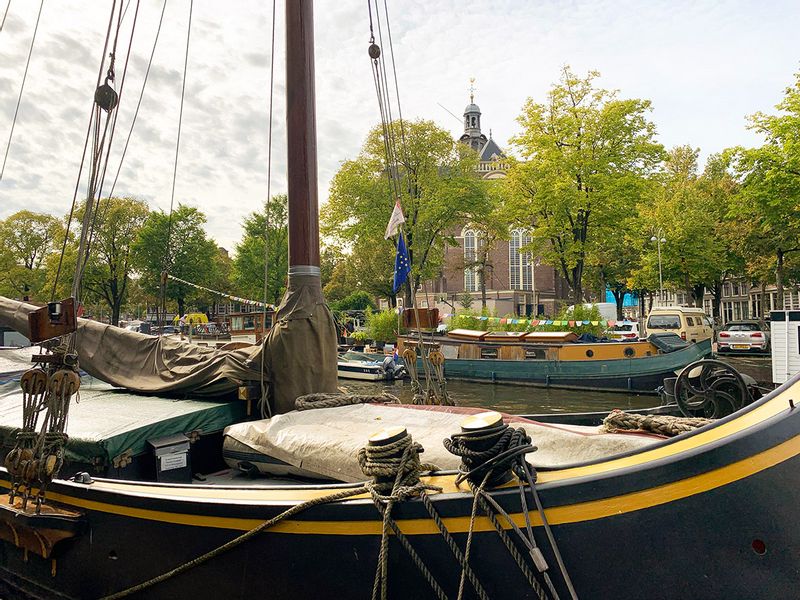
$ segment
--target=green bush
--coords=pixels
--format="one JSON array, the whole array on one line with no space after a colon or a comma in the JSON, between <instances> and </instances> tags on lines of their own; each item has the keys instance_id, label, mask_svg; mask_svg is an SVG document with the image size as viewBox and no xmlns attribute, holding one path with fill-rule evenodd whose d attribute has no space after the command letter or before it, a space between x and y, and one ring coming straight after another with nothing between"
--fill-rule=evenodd
<instances>
[{"instance_id":1,"label":"green bush","mask_svg":"<svg viewBox=\"0 0 800 600\"><path fill-rule=\"evenodd\" d=\"M353 332L351 336L355 341L361 343L365 342L368 338L368 333L362 330L358 330Z\"/></svg>"},{"instance_id":2,"label":"green bush","mask_svg":"<svg viewBox=\"0 0 800 600\"><path fill-rule=\"evenodd\" d=\"M398 333L398 314L391 310L375 312L367 308L366 317L366 328L369 338L378 341L395 343Z\"/></svg>"}]
</instances>

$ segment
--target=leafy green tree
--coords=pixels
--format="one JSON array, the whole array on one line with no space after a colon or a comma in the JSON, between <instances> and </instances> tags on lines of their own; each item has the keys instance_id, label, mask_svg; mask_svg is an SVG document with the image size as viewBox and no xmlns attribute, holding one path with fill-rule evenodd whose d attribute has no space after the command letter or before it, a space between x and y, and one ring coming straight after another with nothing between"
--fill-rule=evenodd
<instances>
[{"instance_id":1,"label":"leafy green tree","mask_svg":"<svg viewBox=\"0 0 800 600\"><path fill-rule=\"evenodd\" d=\"M121 308L125 300L133 268L132 261L132 247L149 213L149 208L145 202L132 198L108 198L101 201L92 242L90 248L90 255L83 279L83 288L90 292L92 296L101 299L106 303L111 315L111 323L117 326L119 322ZM76 211L78 222L82 217L82 211Z\"/></svg>"},{"instance_id":2,"label":"leafy green tree","mask_svg":"<svg viewBox=\"0 0 800 600\"><path fill-rule=\"evenodd\" d=\"M411 279L405 289L406 304L410 306L412 292L416 292L422 281L434 277L441 267L446 245L456 243L450 234L452 227L462 225L485 201L475 170L478 156L473 150L453 140L450 134L429 121L404 122L401 133L399 121L391 124L396 140L404 139L405 143L398 152L400 161L397 169L392 168L400 187L399 193L406 220L404 228L412 269ZM385 256L393 263L394 250L393 243L382 239L395 202L395 193L388 179L381 126L370 131L358 158L344 162L331 184L329 201L321 210L323 234L358 253L370 249L382 264ZM393 272L392 266L381 276L390 288ZM365 266L363 262L352 264L356 269Z\"/></svg>"},{"instance_id":3,"label":"leafy green tree","mask_svg":"<svg viewBox=\"0 0 800 600\"><path fill-rule=\"evenodd\" d=\"M795 259L800 253L800 153L800 73L796 73L794 83L785 90L784 97L776 106L778 114L756 113L750 117L750 128L764 136L764 143L755 149L735 148L730 151L742 188L731 211L733 215L752 224L751 237L761 250L762 259L768 257L774 268L774 279L777 289L777 305L782 308L784 300L784 287L787 277L787 262L794 260L788 266L790 278L800 278L800 260Z\"/></svg>"},{"instance_id":4,"label":"leafy green tree","mask_svg":"<svg viewBox=\"0 0 800 600\"><path fill-rule=\"evenodd\" d=\"M48 301L50 290L46 289L46 258L54 251L56 242L63 236L61 223L55 217L26 210L22 210L0 221L0 294L29 300Z\"/></svg>"},{"instance_id":5,"label":"leafy green tree","mask_svg":"<svg viewBox=\"0 0 800 600\"><path fill-rule=\"evenodd\" d=\"M525 160L513 162L506 181L510 192L509 211L518 224L530 229L533 241L530 250L542 256L545 262L556 267L569 285L576 305L583 301L583 276L593 248L602 243L606 232L619 224L631 201L629 190L635 190L639 181L654 172L662 157L663 149L655 140L655 125L646 117L651 105L647 100L618 98L617 93L595 87L596 72L590 72L584 79L577 76L565 66L560 82L553 87L543 104L528 98L518 119L523 131L511 141Z\"/></svg>"},{"instance_id":6,"label":"leafy green tree","mask_svg":"<svg viewBox=\"0 0 800 600\"><path fill-rule=\"evenodd\" d=\"M265 203L261 211L251 213L244 221L244 236L236 246L236 254L232 267L232 274L236 287L242 295L254 299L262 299L264 295L265 243L267 248L267 287L266 296L268 303L279 304L285 290L288 268L288 197L284 194L274 196Z\"/></svg>"},{"instance_id":7,"label":"leafy green tree","mask_svg":"<svg viewBox=\"0 0 800 600\"><path fill-rule=\"evenodd\" d=\"M481 181L481 187L485 197L485 201L476 205L478 210L470 216L467 226L476 233L475 250L471 256L464 255L464 268L474 268L478 278L478 284L481 294L482 310L487 308L486 272L493 267L491 260L493 251L499 241L508 239L509 229L508 214L505 208L505 200L504 193L506 189L499 180Z\"/></svg>"},{"instance_id":8,"label":"leafy green tree","mask_svg":"<svg viewBox=\"0 0 800 600\"><path fill-rule=\"evenodd\" d=\"M335 311L360 310L375 309L378 308L369 293L359 290L360 291L355 291L338 301L331 303L331 309Z\"/></svg>"},{"instance_id":9,"label":"leafy green tree","mask_svg":"<svg viewBox=\"0 0 800 600\"><path fill-rule=\"evenodd\" d=\"M162 211L151 212L145 221L132 248L135 266L141 275L141 283L148 293L159 295L161 273L165 271L174 276L194 284L206 285L214 278L215 258L218 253L217 244L206 236L204 228L206 217L202 212L195 208L180 204L173 212L170 225L170 216ZM185 314L187 302L194 300L197 296L197 291L194 287L169 279L166 288L166 297L176 301L179 314Z\"/></svg>"}]
</instances>

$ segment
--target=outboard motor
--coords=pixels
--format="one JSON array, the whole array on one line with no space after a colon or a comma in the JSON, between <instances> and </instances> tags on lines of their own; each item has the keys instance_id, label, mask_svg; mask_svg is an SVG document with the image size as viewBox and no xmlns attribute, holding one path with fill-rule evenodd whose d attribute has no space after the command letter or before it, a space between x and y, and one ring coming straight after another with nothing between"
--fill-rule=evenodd
<instances>
[{"instance_id":1,"label":"outboard motor","mask_svg":"<svg viewBox=\"0 0 800 600\"><path fill-rule=\"evenodd\" d=\"M393 355L387 355L382 362L382 367L387 379L398 379L403 377L406 373L405 367L397 364Z\"/></svg>"}]
</instances>

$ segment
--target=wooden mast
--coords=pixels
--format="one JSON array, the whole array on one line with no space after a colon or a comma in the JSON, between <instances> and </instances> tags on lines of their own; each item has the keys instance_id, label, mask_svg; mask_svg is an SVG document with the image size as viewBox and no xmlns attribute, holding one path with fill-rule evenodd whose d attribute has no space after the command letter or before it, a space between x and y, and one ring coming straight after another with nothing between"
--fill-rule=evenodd
<instances>
[{"instance_id":1,"label":"wooden mast","mask_svg":"<svg viewBox=\"0 0 800 600\"><path fill-rule=\"evenodd\" d=\"M315 103L313 13L313 0L286 0L286 83L288 154L288 221L289 275L319 275L320 254L319 245L316 134Z\"/></svg>"}]
</instances>

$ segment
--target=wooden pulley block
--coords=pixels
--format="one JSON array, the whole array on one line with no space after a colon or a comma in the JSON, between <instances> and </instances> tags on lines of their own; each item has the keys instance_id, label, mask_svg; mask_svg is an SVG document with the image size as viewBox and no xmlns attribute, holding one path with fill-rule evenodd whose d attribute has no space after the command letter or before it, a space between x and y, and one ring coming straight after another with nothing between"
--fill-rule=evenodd
<instances>
[{"instance_id":1,"label":"wooden pulley block","mask_svg":"<svg viewBox=\"0 0 800 600\"><path fill-rule=\"evenodd\" d=\"M80 386L80 378L77 373L71 370L63 369L57 371L50 377L49 388L50 393L55 394L61 397L71 396L77 392Z\"/></svg>"},{"instance_id":2,"label":"wooden pulley block","mask_svg":"<svg viewBox=\"0 0 800 600\"><path fill-rule=\"evenodd\" d=\"M22 474L22 478L27 481L32 481L36 479L38 475L39 469L39 460L30 460L28 461L21 461L20 465L20 469Z\"/></svg>"},{"instance_id":3,"label":"wooden pulley block","mask_svg":"<svg viewBox=\"0 0 800 600\"><path fill-rule=\"evenodd\" d=\"M443 366L445 359L443 353L437 350L430 352L429 357L430 362L435 366Z\"/></svg>"},{"instance_id":4,"label":"wooden pulley block","mask_svg":"<svg viewBox=\"0 0 800 600\"><path fill-rule=\"evenodd\" d=\"M416 351L411 348L405 348L402 355L404 362L408 363L416 361Z\"/></svg>"},{"instance_id":5,"label":"wooden pulley block","mask_svg":"<svg viewBox=\"0 0 800 600\"><path fill-rule=\"evenodd\" d=\"M20 380L20 385L24 394L38 396L42 394L46 391L48 382L47 375L43 370L37 368L35 369L30 369L23 374Z\"/></svg>"},{"instance_id":6,"label":"wooden pulley block","mask_svg":"<svg viewBox=\"0 0 800 600\"><path fill-rule=\"evenodd\" d=\"M14 448L7 454L4 461L4 465L9 472L14 476L18 475L17 474L17 470L20 458L20 452L18 448Z\"/></svg>"},{"instance_id":7,"label":"wooden pulley block","mask_svg":"<svg viewBox=\"0 0 800 600\"><path fill-rule=\"evenodd\" d=\"M44 473L47 478L51 478L55 474L58 459L55 454L48 455L43 464L44 469Z\"/></svg>"}]
</instances>

